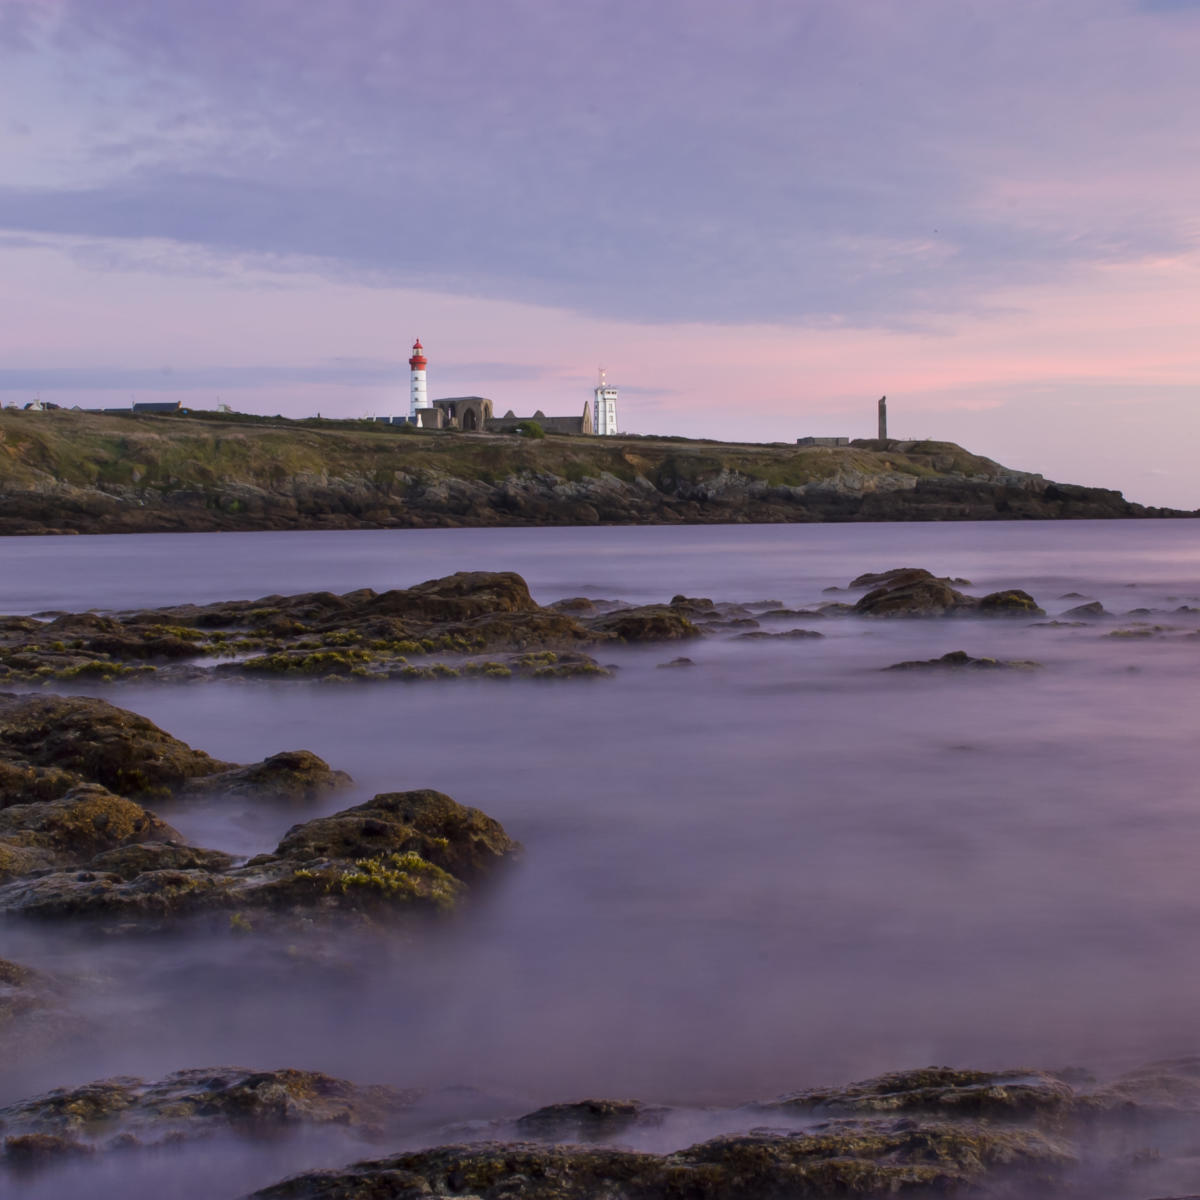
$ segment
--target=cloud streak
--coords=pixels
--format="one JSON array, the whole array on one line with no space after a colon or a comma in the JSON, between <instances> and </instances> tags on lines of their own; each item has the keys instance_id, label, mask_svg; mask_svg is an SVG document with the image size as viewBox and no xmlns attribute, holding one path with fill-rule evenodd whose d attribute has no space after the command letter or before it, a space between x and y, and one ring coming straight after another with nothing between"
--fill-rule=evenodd
<instances>
[{"instance_id":1,"label":"cloud streak","mask_svg":"<svg viewBox=\"0 0 1200 1200\"><path fill-rule=\"evenodd\" d=\"M1136 93L1148 80L1122 77L1115 4L1023 5L990 22L973 6L915 3L900 20L891 7L869 1L836 7L754 0L736 21L725 5L665 0L648 11L625 0L552 9L531 2L457 3L453 15L423 0L401 6L370 2L292 10L286 21L270 0L248 0L232 13L173 0L125 0L106 7L67 1L41 34L50 52L79 69L112 56L129 65L134 83L103 99L113 116L152 93L159 118L118 121L131 135L93 139L86 153L93 179L86 185L0 188L0 227L16 231L121 239L164 238L227 255L264 255L318 264L328 277L557 306L593 315L653 321L762 322L911 327L943 313L986 309L989 291L1015 283L1035 284L1078 266L1179 252L1192 235L1169 205L1108 208L1086 185L1023 203L1019 183L1055 163L1066 183L1113 91ZM1066 47L1098 55L1096 83L1065 102L1046 78ZM1139 143L1127 146L1131 171L1139 166Z\"/></svg>"}]
</instances>

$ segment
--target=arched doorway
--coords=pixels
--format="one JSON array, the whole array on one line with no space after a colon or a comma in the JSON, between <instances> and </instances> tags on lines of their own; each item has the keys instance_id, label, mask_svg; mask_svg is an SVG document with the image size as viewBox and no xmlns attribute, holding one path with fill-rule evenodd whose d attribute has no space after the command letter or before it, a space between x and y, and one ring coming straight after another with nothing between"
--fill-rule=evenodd
<instances>
[{"instance_id":1,"label":"arched doorway","mask_svg":"<svg viewBox=\"0 0 1200 1200\"><path fill-rule=\"evenodd\" d=\"M476 431L478 427L477 415L473 406L464 406L461 419L461 427L463 431Z\"/></svg>"}]
</instances>

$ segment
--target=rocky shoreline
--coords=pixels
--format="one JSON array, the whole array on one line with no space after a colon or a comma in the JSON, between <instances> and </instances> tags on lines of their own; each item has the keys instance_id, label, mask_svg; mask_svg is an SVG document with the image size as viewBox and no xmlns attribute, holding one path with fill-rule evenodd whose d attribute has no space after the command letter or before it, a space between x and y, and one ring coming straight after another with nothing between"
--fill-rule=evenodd
<instances>
[{"instance_id":1,"label":"rocky shoreline","mask_svg":"<svg viewBox=\"0 0 1200 1200\"><path fill-rule=\"evenodd\" d=\"M847 619L948 621L969 632L984 618L1044 626L1045 608L1018 587L972 596L968 583L907 566L857 577L837 597L806 611L677 595L665 604L635 606L578 596L539 606L515 573L464 573L389 592L315 593L117 613L54 613L0 618L0 683L19 690L0 693L0 918L12 928L75 928L97 938L167 937L201 927L235 938L300 930L340 939L349 928L386 939L457 913L463 921L519 859L522 848L495 819L432 789L392 791L340 808L352 778L306 750L283 750L250 765L222 761L104 699L27 690L33 685L155 679L167 686L216 679L285 679L384 686L398 681L607 678L604 650L624 643L671 646L719 636L733 644L820 642L820 625ZM253 1194L268 1200L447 1197L481 1200L656 1200L971 1194L1070 1197L1167 1195L1188 1165L1186 1146L1200 1131L1200 1058L1154 1064L1104 1081L1079 1071L923 1069L716 1110L644 1104L627 1098L591 1098L523 1112L513 1100L484 1106L483 1118L437 1123L421 1091L365 1086L306 1069L189 1068L154 1081L119 1075L0 1106L0 1173L18 1182L78 1164L233 1135L251 1142L335 1129L352 1164L301 1173ZM78 980L0 959L0 1049L49 1043L86 1026ZM292 825L277 843L249 856L193 844L156 813L155 804L236 801L259 805L315 805L332 811ZM1125 636L1175 634L1148 610L1128 615L1123 625L1086 597L1061 597L1068 624ZM1021 671L1039 664L956 653L879 666L882 671ZM689 667L691 659L677 654L658 666Z\"/></svg>"},{"instance_id":2,"label":"rocky shoreline","mask_svg":"<svg viewBox=\"0 0 1200 1200\"><path fill-rule=\"evenodd\" d=\"M646 1105L630 1099L587 1099L445 1128L459 1139L433 1145L298 1174L252 1193L262 1200L422 1200L434 1196L478 1200L713 1200L967 1195L1082 1200L1097 1196L1153 1196L1188 1170L1187 1142L1200 1126L1200 1059L1153 1063L1105 1080L1081 1071L994 1071L935 1067L894 1073L844 1086L811 1089L719 1110ZM416 1141L428 1098L422 1091L359 1085L316 1072L220 1067L179 1071L157 1082L118 1076L0 1106L0 1175L18 1184L76 1162L172 1151L231 1135L246 1139L302 1140L325 1128L365 1147ZM698 1142L687 1141L688 1130L704 1126L719 1131ZM1147 1141L1182 1147L1174 1154L1148 1150Z\"/></svg>"},{"instance_id":3,"label":"rocky shoreline","mask_svg":"<svg viewBox=\"0 0 1200 1200\"><path fill-rule=\"evenodd\" d=\"M548 437L535 441L515 436L428 431L399 434L390 427L351 422L223 421L211 413L180 417L106 416L73 412L27 413L0 411L0 534L25 534L632 524L1140 518L1195 515L1130 503L1117 491L1048 481L1038 474L1011 469L946 442L860 443L835 449L697 442L685 439Z\"/></svg>"}]
</instances>

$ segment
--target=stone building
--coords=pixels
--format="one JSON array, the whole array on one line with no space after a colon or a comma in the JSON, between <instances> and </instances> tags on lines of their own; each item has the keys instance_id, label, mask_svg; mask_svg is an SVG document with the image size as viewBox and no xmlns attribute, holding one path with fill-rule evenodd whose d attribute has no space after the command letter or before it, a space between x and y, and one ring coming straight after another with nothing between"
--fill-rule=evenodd
<instances>
[{"instance_id":1,"label":"stone building","mask_svg":"<svg viewBox=\"0 0 1200 1200\"><path fill-rule=\"evenodd\" d=\"M475 432L485 430L493 417L493 404L489 398L477 396L464 396L439 399L433 400L433 406L443 414L443 424L439 427L448 428L458 428L466 432Z\"/></svg>"},{"instance_id":2,"label":"stone building","mask_svg":"<svg viewBox=\"0 0 1200 1200\"><path fill-rule=\"evenodd\" d=\"M593 425L590 402L585 402L581 417L560 416L551 418L539 409L530 417L517 417L511 409L503 417L490 419L486 426L487 432L511 433L524 422L534 421L547 433L575 435L592 435L595 431Z\"/></svg>"}]
</instances>

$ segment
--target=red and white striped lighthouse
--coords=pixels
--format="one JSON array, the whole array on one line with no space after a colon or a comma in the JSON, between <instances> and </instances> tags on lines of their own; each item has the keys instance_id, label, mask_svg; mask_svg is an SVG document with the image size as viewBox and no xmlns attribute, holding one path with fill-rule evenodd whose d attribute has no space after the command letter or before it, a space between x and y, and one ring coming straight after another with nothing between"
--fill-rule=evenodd
<instances>
[{"instance_id":1,"label":"red and white striped lighthouse","mask_svg":"<svg viewBox=\"0 0 1200 1200\"><path fill-rule=\"evenodd\" d=\"M427 396L426 370L427 362L421 342L418 338L413 345L413 353L409 360L411 380L411 390L410 417L415 416L418 409L425 409L430 407Z\"/></svg>"}]
</instances>

